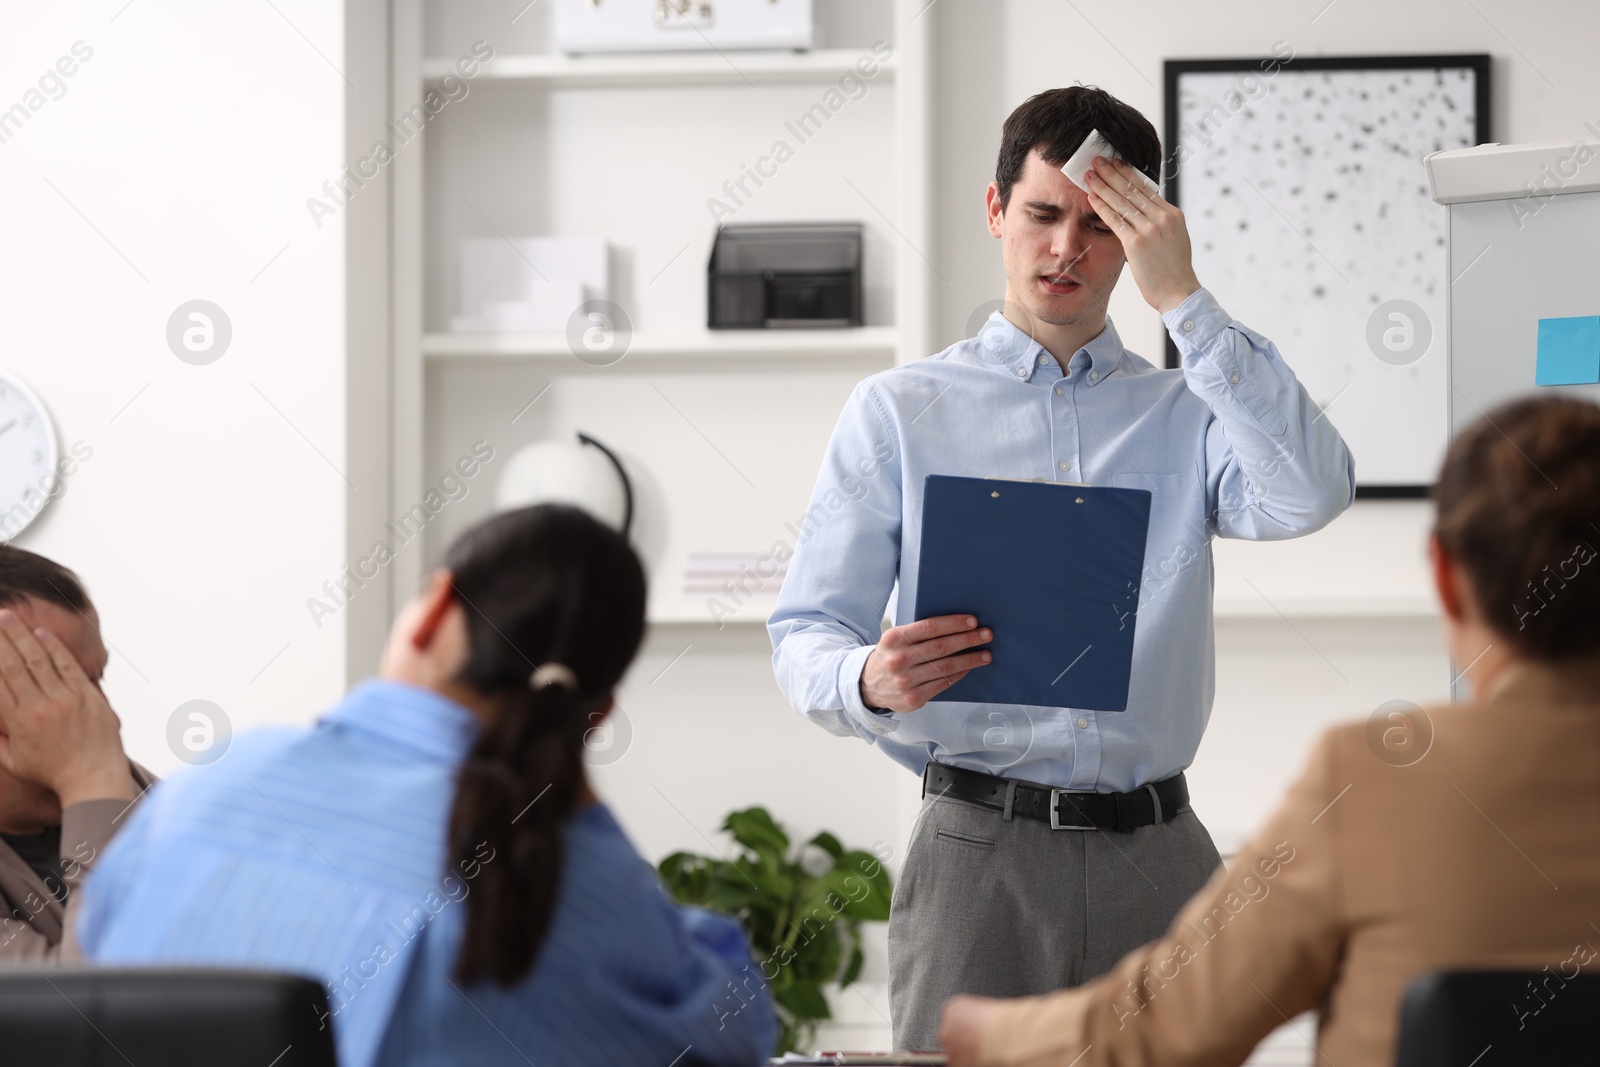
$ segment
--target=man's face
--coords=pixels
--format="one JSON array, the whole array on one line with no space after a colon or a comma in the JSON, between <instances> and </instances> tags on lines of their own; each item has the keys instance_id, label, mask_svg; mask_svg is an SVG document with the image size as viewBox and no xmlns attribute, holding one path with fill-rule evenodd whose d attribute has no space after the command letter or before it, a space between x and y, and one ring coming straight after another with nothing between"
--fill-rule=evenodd
<instances>
[{"instance_id":1,"label":"man's face","mask_svg":"<svg viewBox=\"0 0 1600 1067\"><path fill-rule=\"evenodd\" d=\"M1005 209L1001 210L997 186L991 183L988 201L988 221L991 234L1002 239L1009 302L1019 303L1033 319L1055 325L1093 323L1103 317L1126 258L1118 238L1089 205L1088 196L1055 167L1045 162L1036 149L1029 153Z\"/></svg>"},{"instance_id":2,"label":"man's face","mask_svg":"<svg viewBox=\"0 0 1600 1067\"><path fill-rule=\"evenodd\" d=\"M8 606L29 629L42 627L54 633L72 653L87 676L98 685L107 665L108 653L100 637L97 613L92 605L83 613L49 602L26 597ZM54 793L44 786L19 779L0 767L0 832L34 833L46 827L59 824L61 819L60 803Z\"/></svg>"}]
</instances>

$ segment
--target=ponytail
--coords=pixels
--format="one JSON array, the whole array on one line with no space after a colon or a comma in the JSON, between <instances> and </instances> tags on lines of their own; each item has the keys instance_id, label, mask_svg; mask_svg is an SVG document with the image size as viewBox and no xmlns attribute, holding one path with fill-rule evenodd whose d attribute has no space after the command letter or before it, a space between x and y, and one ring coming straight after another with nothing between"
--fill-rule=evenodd
<instances>
[{"instance_id":1,"label":"ponytail","mask_svg":"<svg viewBox=\"0 0 1600 1067\"><path fill-rule=\"evenodd\" d=\"M444 560L457 599L467 608L468 656L455 680L486 696L495 709L460 768L448 827L451 870L479 864L474 892L464 900L467 921L453 976L463 984L489 980L508 987L531 972L553 921L562 880L564 828L585 797L584 738L595 712L605 707L644 636L645 578L638 558L620 535L580 510L566 505L542 505L503 513L467 531L451 547Z\"/></svg>"},{"instance_id":2,"label":"ponytail","mask_svg":"<svg viewBox=\"0 0 1600 1067\"><path fill-rule=\"evenodd\" d=\"M460 771L450 824L453 863L466 862L487 843L495 860L483 865L468 907L465 934L455 966L455 979L466 984L485 978L509 986L529 971L546 934L554 911L563 856L562 826L573 815L584 779L581 760L584 717L578 714L577 697L563 685L553 684L517 697L481 734Z\"/></svg>"}]
</instances>

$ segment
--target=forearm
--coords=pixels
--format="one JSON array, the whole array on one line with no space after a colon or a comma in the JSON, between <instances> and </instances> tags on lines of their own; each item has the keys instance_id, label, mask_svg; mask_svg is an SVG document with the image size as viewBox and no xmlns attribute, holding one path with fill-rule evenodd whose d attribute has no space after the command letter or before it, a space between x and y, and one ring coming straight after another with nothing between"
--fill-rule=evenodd
<instances>
[{"instance_id":1,"label":"forearm","mask_svg":"<svg viewBox=\"0 0 1600 1067\"><path fill-rule=\"evenodd\" d=\"M129 770L136 793L133 799L124 799L120 796L94 799L75 804L63 811L61 846L61 864L69 889L63 936L59 949L60 959L65 962L80 960L83 955L77 935L77 926L84 899L83 887L98 860L114 837L132 819L134 806L156 780L146 769L130 763Z\"/></svg>"},{"instance_id":2,"label":"forearm","mask_svg":"<svg viewBox=\"0 0 1600 1067\"><path fill-rule=\"evenodd\" d=\"M1337 811L1318 821L1347 786L1348 777L1333 773L1329 746L1322 742L1279 809L1239 851L1230 865L1219 869L1177 916L1165 936L1130 953L1107 974L1078 989L1001 1004L983 1034L981 1063L998 1067L1067 1064L1092 1044L1100 1060L1130 1067L1183 1067L1191 1064L1240 1063L1260 1039L1284 1020L1320 1003L1337 977L1346 927L1335 885L1343 865L1336 832Z\"/></svg>"},{"instance_id":3,"label":"forearm","mask_svg":"<svg viewBox=\"0 0 1600 1067\"><path fill-rule=\"evenodd\" d=\"M76 890L87 877L97 859L120 827L124 816L132 806L133 800L120 797L109 797L78 802L64 809L61 827L61 864L69 889Z\"/></svg>"},{"instance_id":4,"label":"forearm","mask_svg":"<svg viewBox=\"0 0 1600 1067\"><path fill-rule=\"evenodd\" d=\"M1223 535L1267 539L1291 537L1317 530L1342 512L1353 499L1353 461L1339 433L1320 410L1270 341L1231 319L1204 288L1162 317L1180 353L1186 383L1213 411L1221 433L1208 443L1208 469L1216 476L1218 532Z\"/></svg>"},{"instance_id":5,"label":"forearm","mask_svg":"<svg viewBox=\"0 0 1600 1067\"><path fill-rule=\"evenodd\" d=\"M894 717L871 712L862 699L860 680L865 661L875 647L834 623L783 618L775 614L768 628L774 640L774 673L781 691L796 710L831 733L841 736L858 736L871 740L895 729Z\"/></svg>"}]
</instances>

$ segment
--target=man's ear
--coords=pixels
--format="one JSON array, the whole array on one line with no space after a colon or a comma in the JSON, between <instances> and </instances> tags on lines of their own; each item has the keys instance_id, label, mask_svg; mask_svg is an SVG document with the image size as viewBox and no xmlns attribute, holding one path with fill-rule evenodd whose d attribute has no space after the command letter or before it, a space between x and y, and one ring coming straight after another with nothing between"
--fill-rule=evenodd
<instances>
[{"instance_id":1,"label":"man's ear","mask_svg":"<svg viewBox=\"0 0 1600 1067\"><path fill-rule=\"evenodd\" d=\"M992 236L998 238L1003 236L1002 222L1004 213L998 182L990 182L987 188L985 201L988 229Z\"/></svg>"},{"instance_id":2,"label":"man's ear","mask_svg":"<svg viewBox=\"0 0 1600 1067\"><path fill-rule=\"evenodd\" d=\"M454 600L451 571L441 568L432 575L427 588L420 597L422 608L418 621L410 637L411 646L420 651L426 649L433 641Z\"/></svg>"},{"instance_id":3,"label":"man's ear","mask_svg":"<svg viewBox=\"0 0 1600 1067\"><path fill-rule=\"evenodd\" d=\"M1428 544L1429 557L1436 592L1445 615L1453 621L1460 622L1465 617L1459 566L1444 548L1436 536L1430 536Z\"/></svg>"}]
</instances>

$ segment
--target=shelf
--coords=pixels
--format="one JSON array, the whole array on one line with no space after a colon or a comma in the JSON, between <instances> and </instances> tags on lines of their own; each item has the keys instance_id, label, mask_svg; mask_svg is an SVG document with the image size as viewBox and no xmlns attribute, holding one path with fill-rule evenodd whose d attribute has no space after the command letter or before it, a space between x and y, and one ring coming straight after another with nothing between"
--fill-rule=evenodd
<instances>
[{"instance_id":1,"label":"shelf","mask_svg":"<svg viewBox=\"0 0 1600 1067\"><path fill-rule=\"evenodd\" d=\"M601 55L529 54L496 56L474 77L474 81L538 82L558 86L605 86L743 83L766 84L829 81L855 70L855 64L864 57L878 64L873 78L894 77L896 59L878 60L866 46L859 49L827 49L804 52L771 51L607 54ZM423 60L423 76L428 85L435 84L453 70L454 59L431 58Z\"/></svg>"},{"instance_id":2,"label":"shelf","mask_svg":"<svg viewBox=\"0 0 1600 1067\"><path fill-rule=\"evenodd\" d=\"M714 358L719 359L797 355L813 355L894 361L899 333L894 327L872 326L842 329L722 330L663 332L640 331L633 334L624 361L646 359ZM423 355L434 361L494 358L569 360L576 362L564 333L532 334L500 333L430 333L423 337Z\"/></svg>"},{"instance_id":3,"label":"shelf","mask_svg":"<svg viewBox=\"0 0 1600 1067\"><path fill-rule=\"evenodd\" d=\"M761 601L751 600L736 607L734 611L720 618L714 618L703 602L678 608L667 607L653 608L647 612L647 624L662 626L703 626L719 629L749 626L763 628L776 605L775 598Z\"/></svg>"}]
</instances>

